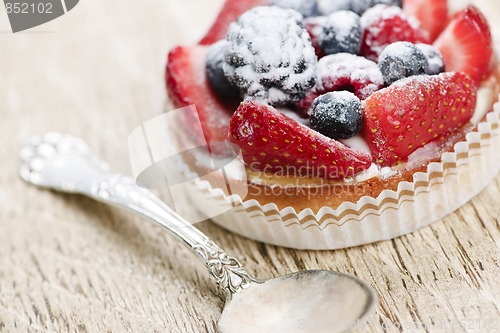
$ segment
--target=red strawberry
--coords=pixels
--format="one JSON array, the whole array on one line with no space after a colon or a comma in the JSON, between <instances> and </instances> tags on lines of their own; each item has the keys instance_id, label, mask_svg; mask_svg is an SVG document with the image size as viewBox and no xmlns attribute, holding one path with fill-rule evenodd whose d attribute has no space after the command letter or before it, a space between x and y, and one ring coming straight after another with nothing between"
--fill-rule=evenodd
<instances>
[{"instance_id":1,"label":"red strawberry","mask_svg":"<svg viewBox=\"0 0 500 333\"><path fill-rule=\"evenodd\" d=\"M385 48L387 46L395 42L404 41L415 43L423 43L428 44L430 41L429 34L422 27L420 23L415 17L406 15L400 7L383 5L376 5L365 12L361 19L361 23L364 30L361 48L361 54L367 58L376 62L379 56Z\"/></svg>"},{"instance_id":2,"label":"red strawberry","mask_svg":"<svg viewBox=\"0 0 500 333\"><path fill-rule=\"evenodd\" d=\"M296 103L296 107L300 110L305 117L315 99L319 96L329 92L345 90L353 92L356 96L362 100L366 99L374 92L384 87L384 78L377 64L360 56L344 53L340 53L326 56L320 59L317 65L316 72L316 85L310 89L304 98Z\"/></svg>"},{"instance_id":3,"label":"red strawberry","mask_svg":"<svg viewBox=\"0 0 500 333\"><path fill-rule=\"evenodd\" d=\"M210 88L205 75L205 59L207 51L207 47L203 46L185 47L175 47L169 54L166 72L166 82L168 95L175 107L179 108L194 104L197 110L198 116L201 122L203 133L196 131L193 135L196 143L203 144L208 143L209 147L213 143L222 142L226 141L226 136L229 125L229 120L232 112L236 107L232 108L222 104ZM186 113L186 119L183 120L186 125L185 128L192 131L193 126L190 126L195 119L195 114Z\"/></svg>"},{"instance_id":4,"label":"red strawberry","mask_svg":"<svg viewBox=\"0 0 500 333\"><path fill-rule=\"evenodd\" d=\"M215 22L207 33L200 42L201 45L209 45L214 43L220 40L225 38L227 34L229 26L232 22L236 21L240 15L254 7L262 5L267 5L269 2L269 0L226 0L224 5Z\"/></svg>"},{"instance_id":5,"label":"red strawberry","mask_svg":"<svg viewBox=\"0 0 500 333\"><path fill-rule=\"evenodd\" d=\"M434 45L441 53L445 61L447 71L451 71L464 72L470 75L474 81L478 84L482 81L489 72L491 68L493 57L493 51L491 31L485 18L476 6L470 6L454 16L447 27L438 38Z\"/></svg>"},{"instance_id":6,"label":"red strawberry","mask_svg":"<svg viewBox=\"0 0 500 333\"><path fill-rule=\"evenodd\" d=\"M403 0L403 8L404 12L411 16L415 16L421 23L423 28L429 33L430 39L433 42L446 27L448 20L448 0Z\"/></svg>"},{"instance_id":7,"label":"red strawberry","mask_svg":"<svg viewBox=\"0 0 500 333\"><path fill-rule=\"evenodd\" d=\"M475 110L477 88L472 79L464 73L444 73L436 76L417 76L399 81L389 87L376 92L366 100L364 112L364 135L377 162L384 166L391 166L405 161L412 152L430 142L437 140L444 140L447 136L460 130L471 118Z\"/></svg>"},{"instance_id":8,"label":"red strawberry","mask_svg":"<svg viewBox=\"0 0 500 333\"><path fill-rule=\"evenodd\" d=\"M371 157L368 153L346 147L339 142L324 136L280 113L272 107L255 101L247 100L242 103L231 119L228 140L241 148L244 160L249 167L255 170L272 172L283 175L298 175L308 177L318 177L330 179L342 179L356 174L370 167L371 163Z\"/></svg>"}]
</instances>

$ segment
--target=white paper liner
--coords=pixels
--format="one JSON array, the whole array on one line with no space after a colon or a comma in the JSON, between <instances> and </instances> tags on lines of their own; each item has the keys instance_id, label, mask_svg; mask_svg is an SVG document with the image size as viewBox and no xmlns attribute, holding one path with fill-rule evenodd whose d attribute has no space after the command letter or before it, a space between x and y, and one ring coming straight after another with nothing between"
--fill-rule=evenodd
<instances>
[{"instance_id":1,"label":"white paper liner","mask_svg":"<svg viewBox=\"0 0 500 333\"><path fill-rule=\"evenodd\" d=\"M364 196L356 203L345 202L336 209L324 206L315 214L310 208L297 213L293 207L288 207L281 210L273 203L262 205L256 200L245 201L227 212L211 219L216 223L231 231L255 240L281 246L300 249L338 249L395 238L415 231L443 218L469 201L486 187L495 177L500 169L500 103L496 103L493 111L488 113L485 121L479 124L476 131L466 134L466 140L455 144L453 151L442 154L441 162L434 162L429 164L426 172L418 172L413 175L413 182L400 182L397 191L385 190L377 197ZM197 181L195 190L189 191L191 203L201 211L206 204L228 205L232 202L241 202L240 198L226 198L219 189L213 189L207 181Z\"/></svg>"}]
</instances>

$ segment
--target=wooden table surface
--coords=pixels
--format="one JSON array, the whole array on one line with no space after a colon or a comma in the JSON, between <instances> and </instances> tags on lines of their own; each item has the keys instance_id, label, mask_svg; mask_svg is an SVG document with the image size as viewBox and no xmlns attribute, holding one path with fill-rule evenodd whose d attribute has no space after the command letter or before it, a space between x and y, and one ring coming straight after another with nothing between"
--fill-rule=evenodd
<instances>
[{"instance_id":1,"label":"wooden table surface","mask_svg":"<svg viewBox=\"0 0 500 333\"><path fill-rule=\"evenodd\" d=\"M79 196L68 196L27 186L17 177L17 155L20 144L29 136L53 130L67 132L83 137L97 153L123 172L129 172L127 137L135 127L158 114L165 98L163 73L167 49L178 43L192 44L202 35L220 7L222 1L153 1L83 0L68 14L50 23L25 33L11 34L5 12L0 13L0 159L2 168L0 178L0 331L159 332L214 332L223 303L203 267L188 250L157 227L125 213ZM432 226L398 239L350 249L324 252L291 250L258 243L232 234L208 222L197 225L229 252L238 255L253 275L261 278L272 277L303 269L331 269L356 275L371 284L380 298L379 308L370 325L362 331L375 332L405 332L500 331L500 224L500 178L496 179L485 191L457 212ZM492 0L477 1L492 20L499 19L500 8Z\"/></svg>"}]
</instances>

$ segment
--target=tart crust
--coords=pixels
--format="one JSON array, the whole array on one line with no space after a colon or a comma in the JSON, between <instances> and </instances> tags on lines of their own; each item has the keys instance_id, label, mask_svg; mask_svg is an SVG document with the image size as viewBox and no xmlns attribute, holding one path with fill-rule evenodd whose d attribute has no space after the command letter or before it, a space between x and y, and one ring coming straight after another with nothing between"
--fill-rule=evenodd
<instances>
[{"instance_id":1,"label":"tart crust","mask_svg":"<svg viewBox=\"0 0 500 333\"><path fill-rule=\"evenodd\" d=\"M307 209L317 212L323 207L329 207L335 209L345 202L357 203L363 196L378 197L383 190L397 190L399 184L404 181L412 182L414 173L425 172L429 163L440 161L440 157L427 159L424 163L411 164L402 164L391 168L391 175L386 177L382 176L375 176L365 180L359 181L352 179L331 181L312 177L308 178L286 175L276 175L260 172L255 172L246 167L246 173L248 189L248 193L244 200L257 200L262 206L273 202L280 210L291 206L297 212ZM496 67L490 76L482 82L481 87L490 89L493 98L486 108L485 116L493 109L493 105L498 101L500 92L500 68ZM453 150L454 144L465 140L465 135L478 127L471 124L465 127L460 135L452 137L440 150L440 154ZM202 174L209 172L209 168L204 168L195 155L185 154L183 158L190 169Z\"/></svg>"}]
</instances>

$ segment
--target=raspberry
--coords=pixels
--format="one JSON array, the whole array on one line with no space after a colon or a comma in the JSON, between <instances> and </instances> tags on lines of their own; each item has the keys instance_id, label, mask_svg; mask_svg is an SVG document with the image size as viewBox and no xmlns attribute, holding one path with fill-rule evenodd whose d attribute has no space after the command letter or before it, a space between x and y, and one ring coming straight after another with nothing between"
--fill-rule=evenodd
<instances>
[{"instance_id":1,"label":"raspberry","mask_svg":"<svg viewBox=\"0 0 500 333\"><path fill-rule=\"evenodd\" d=\"M316 72L317 80L316 85L311 89L303 99L296 103L296 107L304 113L308 112L314 100L319 96L328 92L346 90L352 92L363 101L376 91L384 87L384 79L377 64L362 57L345 53L340 53L334 55L324 56L318 63Z\"/></svg>"},{"instance_id":2,"label":"raspberry","mask_svg":"<svg viewBox=\"0 0 500 333\"><path fill-rule=\"evenodd\" d=\"M313 17L319 15L318 10L318 5L316 0L270 0L270 5L279 7L284 8L292 9L297 11L305 17Z\"/></svg>"},{"instance_id":3,"label":"raspberry","mask_svg":"<svg viewBox=\"0 0 500 333\"><path fill-rule=\"evenodd\" d=\"M406 41L414 43L429 43L429 34L422 27L420 23L415 17L406 15L402 9L396 6L376 5L365 12L361 18L361 25L364 30L361 50L361 54L370 60L377 61L378 57L387 46L395 42L402 41Z\"/></svg>"},{"instance_id":4,"label":"raspberry","mask_svg":"<svg viewBox=\"0 0 500 333\"><path fill-rule=\"evenodd\" d=\"M411 43L407 42L396 42L386 47L379 58L379 67L384 77L386 85L390 85L396 81L407 77L426 74L428 70L429 64L425 55L418 47Z\"/></svg>"},{"instance_id":5,"label":"raspberry","mask_svg":"<svg viewBox=\"0 0 500 333\"><path fill-rule=\"evenodd\" d=\"M360 51L362 35L362 30L359 16L355 13L350 11L338 11L328 16L324 26L320 44L322 50L325 54L346 53L356 54Z\"/></svg>"},{"instance_id":6,"label":"raspberry","mask_svg":"<svg viewBox=\"0 0 500 333\"><path fill-rule=\"evenodd\" d=\"M363 125L362 106L361 101L352 93L344 91L332 92L319 96L314 102L311 108L311 113L310 120L312 128L322 134L333 139L348 139L358 134L361 130Z\"/></svg>"},{"instance_id":7,"label":"raspberry","mask_svg":"<svg viewBox=\"0 0 500 333\"><path fill-rule=\"evenodd\" d=\"M293 10L271 6L269 7L257 7L246 12L234 23L230 27L227 39L229 44L224 53L225 58L223 69L227 79L239 88L244 98L249 98L274 105L284 105L301 99L314 84L314 74L317 57L309 35L301 23L302 17L299 13Z\"/></svg>"},{"instance_id":8,"label":"raspberry","mask_svg":"<svg viewBox=\"0 0 500 333\"><path fill-rule=\"evenodd\" d=\"M224 74L222 67L224 60L224 50L228 43L224 39L210 46L210 47L207 53L206 60L206 73L207 79L212 89L219 97L226 98L233 98L239 96L239 90L233 85L228 81Z\"/></svg>"},{"instance_id":9,"label":"raspberry","mask_svg":"<svg viewBox=\"0 0 500 333\"><path fill-rule=\"evenodd\" d=\"M315 51L318 58L322 58L325 54L323 52L321 48L321 43L323 36L323 28L328 18L327 16L319 16L315 17L311 17L304 19L303 23L305 28L308 32L310 36Z\"/></svg>"}]
</instances>

